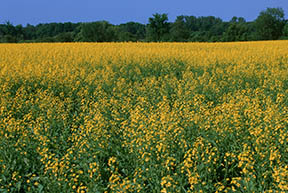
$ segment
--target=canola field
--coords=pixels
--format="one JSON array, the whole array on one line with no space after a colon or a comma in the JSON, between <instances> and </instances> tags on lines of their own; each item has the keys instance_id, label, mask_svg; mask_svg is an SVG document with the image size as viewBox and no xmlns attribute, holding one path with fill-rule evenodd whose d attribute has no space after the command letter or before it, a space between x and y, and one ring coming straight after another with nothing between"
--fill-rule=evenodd
<instances>
[{"instance_id":1,"label":"canola field","mask_svg":"<svg viewBox=\"0 0 288 193\"><path fill-rule=\"evenodd\" d=\"M0 44L0 192L144 192L160 193L173 192L288 192L288 41L269 41L265 42L225 43L102 43Z\"/></svg>"}]
</instances>

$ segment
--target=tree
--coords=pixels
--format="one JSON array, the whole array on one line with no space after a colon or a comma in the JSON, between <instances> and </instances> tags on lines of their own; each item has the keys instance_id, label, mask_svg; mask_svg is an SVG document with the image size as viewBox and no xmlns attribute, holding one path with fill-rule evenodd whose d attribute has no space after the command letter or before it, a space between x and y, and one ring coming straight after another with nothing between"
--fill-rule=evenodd
<instances>
[{"instance_id":1,"label":"tree","mask_svg":"<svg viewBox=\"0 0 288 193\"><path fill-rule=\"evenodd\" d=\"M205 17L199 17L197 18L198 30L201 31L209 31L214 27L212 26L218 25L222 23L222 20L219 18L217 18L213 16L209 16Z\"/></svg>"},{"instance_id":2,"label":"tree","mask_svg":"<svg viewBox=\"0 0 288 193\"><path fill-rule=\"evenodd\" d=\"M190 40L193 41L197 41L204 42L209 41L211 42L220 41L222 40L222 36L225 31L227 27L226 28L227 25L219 18L217 18L213 16L210 16L206 17L200 17L196 18L195 22L194 27L196 30L192 32L191 31Z\"/></svg>"},{"instance_id":3,"label":"tree","mask_svg":"<svg viewBox=\"0 0 288 193\"><path fill-rule=\"evenodd\" d=\"M147 37L148 41L167 41L169 38L169 31L170 25L168 22L168 15L166 14L161 14L155 13L157 14L153 14L153 17L149 18L149 23L147 27Z\"/></svg>"},{"instance_id":4,"label":"tree","mask_svg":"<svg viewBox=\"0 0 288 193\"><path fill-rule=\"evenodd\" d=\"M32 25L28 24L27 23L26 28L25 26L23 30L24 36L24 40L32 40L36 39L36 27Z\"/></svg>"},{"instance_id":5,"label":"tree","mask_svg":"<svg viewBox=\"0 0 288 193\"><path fill-rule=\"evenodd\" d=\"M190 32L193 31L197 31L198 29L197 17L193 16L184 16L184 20L186 25Z\"/></svg>"},{"instance_id":6,"label":"tree","mask_svg":"<svg viewBox=\"0 0 288 193\"><path fill-rule=\"evenodd\" d=\"M19 39L23 37L23 34L22 27L23 26L19 25L15 27L8 21L5 24L1 25L0 30L1 42L10 43L16 43L18 40L18 36L19 38Z\"/></svg>"},{"instance_id":7,"label":"tree","mask_svg":"<svg viewBox=\"0 0 288 193\"><path fill-rule=\"evenodd\" d=\"M171 36L171 41L183 42L188 40L190 35L190 33L185 21L185 16L177 16L176 20L175 21L171 26L170 34Z\"/></svg>"},{"instance_id":8,"label":"tree","mask_svg":"<svg viewBox=\"0 0 288 193\"><path fill-rule=\"evenodd\" d=\"M99 22L84 23L81 25L81 29L77 36L77 41L92 42L104 42L115 41L115 33L113 27L114 26L106 21L97 21Z\"/></svg>"},{"instance_id":9,"label":"tree","mask_svg":"<svg viewBox=\"0 0 288 193\"><path fill-rule=\"evenodd\" d=\"M145 25L140 23L134 22L129 22L127 23L121 24L118 26L117 27L117 32L118 40L121 41L136 41L143 40L145 37Z\"/></svg>"},{"instance_id":10,"label":"tree","mask_svg":"<svg viewBox=\"0 0 288 193\"><path fill-rule=\"evenodd\" d=\"M236 23L231 23L228 28L226 32L224 34L224 41L243 41L247 40L247 32L248 30L246 26L242 24Z\"/></svg>"},{"instance_id":11,"label":"tree","mask_svg":"<svg viewBox=\"0 0 288 193\"><path fill-rule=\"evenodd\" d=\"M73 42L74 40L74 36L73 32L64 32L62 33L61 33L54 37L55 41L58 42Z\"/></svg>"},{"instance_id":12,"label":"tree","mask_svg":"<svg viewBox=\"0 0 288 193\"><path fill-rule=\"evenodd\" d=\"M236 16L232 17L232 19L230 21L230 23L246 23L246 20L242 17L237 17Z\"/></svg>"},{"instance_id":13,"label":"tree","mask_svg":"<svg viewBox=\"0 0 288 193\"><path fill-rule=\"evenodd\" d=\"M246 26L246 22L244 18L240 17L239 18L234 16L230 21L229 24L229 26L225 32L223 36L223 40L226 41L244 41L248 39L248 27Z\"/></svg>"},{"instance_id":14,"label":"tree","mask_svg":"<svg viewBox=\"0 0 288 193\"><path fill-rule=\"evenodd\" d=\"M284 37L288 37L288 22L287 22L283 29L283 35Z\"/></svg>"},{"instance_id":15,"label":"tree","mask_svg":"<svg viewBox=\"0 0 288 193\"><path fill-rule=\"evenodd\" d=\"M284 12L282 8L268 8L264 11L261 11L255 22L256 31L259 39L262 40L274 40L279 38L282 34L285 23Z\"/></svg>"}]
</instances>

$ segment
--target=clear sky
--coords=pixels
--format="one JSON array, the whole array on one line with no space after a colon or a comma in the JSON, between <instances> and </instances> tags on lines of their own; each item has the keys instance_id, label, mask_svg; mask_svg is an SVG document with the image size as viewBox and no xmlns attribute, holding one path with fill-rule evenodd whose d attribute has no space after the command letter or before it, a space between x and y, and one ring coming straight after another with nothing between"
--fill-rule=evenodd
<instances>
[{"instance_id":1,"label":"clear sky","mask_svg":"<svg viewBox=\"0 0 288 193\"><path fill-rule=\"evenodd\" d=\"M144 23L147 23L149 18L155 13L167 13L170 21L174 21L177 15L209 16L214 16L219 17L225 21L229 21L234 16L243 17L248 21L256 19L260 11L264 10L268 7L280 7L284 9L286 18L288 18L288 0L141 0L143 1L137 0L2 0L0 7L0 24L9 21L14 25L23 24L21 25L42 23L57 22L84 22L106 20L113 24L118 24L132 21Z\"/></svg>"}]
</instances>

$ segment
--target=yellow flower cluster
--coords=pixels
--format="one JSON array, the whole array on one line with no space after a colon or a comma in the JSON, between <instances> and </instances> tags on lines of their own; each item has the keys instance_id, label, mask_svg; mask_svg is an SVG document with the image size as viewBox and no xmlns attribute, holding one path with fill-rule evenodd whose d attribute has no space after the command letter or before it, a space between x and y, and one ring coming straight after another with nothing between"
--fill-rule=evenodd
<instances>
[{"instance_id":1,"label":"yellow flower cluster","mask_svg":"<svg viewBox=\"0 0 288 193\"><path fill-rule=\"evenodd\" d=\"M0 191L7 192L181 192L288 192L288 41L267 41L265 42L225 43L82 43L0 44Z\"/></svg>"}]
</instances>

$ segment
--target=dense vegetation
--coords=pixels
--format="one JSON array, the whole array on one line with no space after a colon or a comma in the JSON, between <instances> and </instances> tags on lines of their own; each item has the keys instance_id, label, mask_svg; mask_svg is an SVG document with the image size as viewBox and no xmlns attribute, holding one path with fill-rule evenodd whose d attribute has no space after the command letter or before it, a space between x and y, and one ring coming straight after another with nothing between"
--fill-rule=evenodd
<instances>
[{"instance_id":1,"label":"dense vegetation","mask_svg":"<svg viewBox=\"0 0 288 193\"><path fill-rule=\"evenodd\" d=\"M35 26L27 24L24 28L22 25L13 26L10 22L0 25L0 42L12 43L17 42L114 42L137 41L168 41L185 42L189 41L196 42L240 41L263 40L288 39L288 23L285 19L283 9L279 8L269 8L261 12L255 21L247 22L243 17L233 17L228 23L219 18L212 16L205 17L185 16L178 16L174 22L168 22L168 14L155 14L150 18L147 25L135 22L130 22L118 25L113 25L106 21L101 21L86 23L55 23L39 24Z\"/></svg>"},{"instance_id":2,"label":"dense vegetation","mask_svg":"<svg viewBox=\"0 0 288 193\"><path fill-rule=\"evenodd\" d=\"M0 192L79 192L83 193L106 192L141 192L170 193L201 192L247 192L280 193L288 191L288 40L280 41L221 43L80 43L0 44Z\"/></svg>"}]
</instances>

